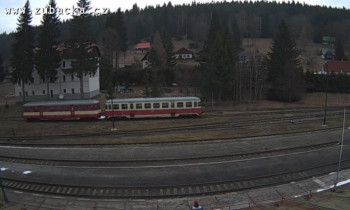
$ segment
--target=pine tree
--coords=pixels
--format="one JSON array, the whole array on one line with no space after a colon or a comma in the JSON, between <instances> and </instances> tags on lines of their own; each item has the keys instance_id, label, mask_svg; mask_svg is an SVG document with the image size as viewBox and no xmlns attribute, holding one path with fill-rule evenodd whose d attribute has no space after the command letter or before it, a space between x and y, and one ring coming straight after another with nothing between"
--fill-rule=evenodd
<instances>
[{"instance_id":1,"label":"pine tree","mask_svg":"<svg viewBox=\"0 0 350 210\"><path fill-rule=\"evenodd\" d=\"M152 45L151 54L152 67L161 67L161 68L165 66L167 62L167 55L166 50L163 44L163 41L161 37L159 32L157 31L154 36Z\"/></svg>"},{"instance_id":2,"label":"pine tree","mask_svg":"<svg viewBox=\"0 0 350 210\"><path fill-rule=\"evenodd\" d=\"M207 62L204 64L203 71L203 90L205 95L209 97L212 93L216 97L219 102L226 98L232 96L231 92L233 88L233 79L235 70L235 66L237 61L237 57L233 47L232 34L228 32L226 33L218 32L215 38L212 43Z\"/></svg>"},{"instance_id":3,"label":"pine tree","mask_svg":"<svg viewBox=\"0 0 350 210\"><path fill-rule=\"evenodd\" d=\"M25 102L26 100L25 84L29 82L33 82L32 74L33 70L33 58L34 54L33 51L34 35L33 28L30 24L32 19L32 13L30 7L29 0L27 0L24 6L24 13L21 14L18 19L18 25L17 30L15 34L15 42L12 46L13 55L12 62L13 71L12 74L12 82L17 83L22 85L22 101Z\"/></svg>"},{"instance_id":4,"label":"pine tree","mask_svg":"<svg viewBox=\"0 0 350 210\"><path fill-rule=\"evenodd\" d=\"M344 48L342 43L341 40L338 39L336 44L335 53L335 57L337 58L334 58L338 61L347 61L347 58L344 52Z\"/></svg>"},{"instance_id":5,"label":"pine tree","mask_svg":"<svg viewBox=\"0 0 350 210\"><path fill-rule=\"evenodd\" d=\"M124 64L125 62L125 53L127 50L127 34L126 36L127 30L125 25L124 16L124 15L120 8L119 8L116 13L110 14L109 15L107 18L105 25L105 26L107 29L108 30L113 30L116 34L118 37L118 44L119 44L118 48L115 48L116 58L117 56L117 62L119 59L119 53L120 51L124 52Z\"/></svg>"},{"instance_id":6,"label":"pine tree","mask_svg":"<svg viewBox=\"0 0 350 210\"><path fill-rule=\"evenodd\" d=\"M164 29L161 35L163 41L163 45L165 49L166 53L166 66L171 67L175 66L176 64L176 60L175 55L174 48L171 37L167 31L165 30Z\"/></svg>"},{"instance_id":7,"label":"pine tree","mask_svg":"<svg viewBox=\"0 0 350 210\"><path fill-rule=\"evenodd\" d=\"M50 14L44 14L41 23L42 24L39 29L39 40L38 38L39 45L39 49L35 57L37 62L35 62L37 71L40 76L47 84L47 97L50 98L50 83L54 83L57 78L57 69L59 68L61 59L60 60L60 55L57 49L58 43L58 39L60 35L60 31L58 27L59 23L59 19L57 13L57 9L56 5L55 0L50 0L48 7L53 8L54 13Z\"/></svg>"},{"instance_id":8,"label":"pine tree","mask_svg":"<svg viewBox=\"0 0 350 210\"><path fill-rule=\"evenodd\" d=\"M89 14L89 10L91 9L89 0L78 0L77 5L80 8L84 10L83 14L78 13L74 13L73 15L73 19L71 22L70 28L71 36L71 40L74 44L76 42L79 43L89 42L93 40L91 40L91 32L90 28L91 22L91 15Z\"/></svg>"},{"instance_id":9,"label":"pine tree","mask_svg":"<svg viewBox=\"0 0 350 210\"><path fill-rule=\"evenodd\" d=\"M211 21L207 35L207 37L204 48L204 51L208 53L212 47L214 40L217 36L217 33L221 31L222 29L222 28L219 17L216 11L213 11L211 17Z\"/></svg>"},{"instance_id":10,"label":"pine tree","mask_svg":"<svg viewBox=\"0 0 350 210\"><path fill-rule=\"evenodd\" d=\"M276 37L273 40L271 51L268 55L267 64L267 69L269 72L268 76L268 80L271 84L271 88L269 94L269 98L273 100L290 101L288 102L296 101L300 100L305 88L305 83L300 65L299 57L299 51L297 50L295 41L292 37L286 24L285 21L281 21L278 30Z\"/></svg>"},{"instance_id":11,"label":"pine tree","mask_svg":"<svg viewBox=\"0 0 350 210\"><path fill-rule=\"evenodd\" d=\"M81 99L84 99L84 85L83 80L85 74L91 74L89 73L95 74L98 68L97 63L97 59L93 53L88 51L91 46L91 32L89 26L91 22L91 15L87 12L91 9L90 5L90 1L86 0L78 0L77 6L84 9L84 14L74 14L70 29L71 31L71 47L72 45L70 56L72 60L70 72L75 73L80 81L80 89Z\"/></svg>"},{"instance_id":12,"label":"pine tree","mask_svg":"<svg viewBox=\"0 0 350 210\"><path fill-rule=\"evenodd\" d=\"M121 41L121 51L125 53L127 49L127 29L125 23L125 19L123 11L122 13L120 7L117 11L117 23L116 30L120 37Z\"/></svg>"}]
</instances>

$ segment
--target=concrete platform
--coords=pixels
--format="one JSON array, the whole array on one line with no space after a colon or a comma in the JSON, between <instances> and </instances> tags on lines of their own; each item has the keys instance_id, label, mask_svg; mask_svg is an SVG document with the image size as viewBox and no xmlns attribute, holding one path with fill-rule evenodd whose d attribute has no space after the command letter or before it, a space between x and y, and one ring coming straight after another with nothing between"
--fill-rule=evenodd
<instances>
[{"instance_id":1,"label":"concrete platform","mask_svg":"<svg viewBox=\"0 0 350 210\"><path fill-rule=\"evenodd\" d=\"M327 175L306 180L273 187L237 192L233 192L224 194L195 197L164 199L135 200L127 199L94 199L33 194L9 190L5 190L8 198L10 202L5 204L3 194L0 193L0 209L12 210L13 209L25 209L29 210L40 209L44 210L49 209L65 209L69 210L78 209L92 209L136 210L161 210L163 209L182 210L191 208L194 200L198 200L205 209L226 210L246 208L259 209L263 206L268 209L348 209L350 197L350 169L340 172L338 188L335 192L331 192L336 178L336 173L331 173Z\"/></svg>"}]
</instances>

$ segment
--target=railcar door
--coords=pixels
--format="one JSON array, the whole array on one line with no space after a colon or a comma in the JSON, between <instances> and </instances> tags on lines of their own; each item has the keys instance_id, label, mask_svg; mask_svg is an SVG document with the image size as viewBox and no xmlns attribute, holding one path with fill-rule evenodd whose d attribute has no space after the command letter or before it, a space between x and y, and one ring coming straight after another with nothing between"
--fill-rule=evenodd
<instances>
[{"instance_id":1,"label":"railcar door","mask_svg":"<svg viewBox=\"0 0 350 210\"><path fill-rule=\"evenodd\" d=\"M71 117L73 117L74 119L75 115L75 106L73 105L70 106L71 113Z\"/></svg>"},{"instance_id":2,"label":"railcar door","mask_svg":"<svg viewBox=\"0 0 350 210\"><path fill-rule=\"evenodd\" d=\"M43 119L44 118L43 111L44 113L44 108L45 107L41 106L36 107L38 108L40 119Z\"/></svg>"}]
</instances>

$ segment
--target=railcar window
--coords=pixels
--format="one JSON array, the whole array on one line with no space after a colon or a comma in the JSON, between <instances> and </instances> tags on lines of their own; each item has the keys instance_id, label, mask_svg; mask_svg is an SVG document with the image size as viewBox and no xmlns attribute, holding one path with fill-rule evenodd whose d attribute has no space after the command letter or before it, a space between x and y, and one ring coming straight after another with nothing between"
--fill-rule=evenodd
<instances>
[{"instance_id":1,"label":"railcar window","mask_svg":"<svg viewBox=\"0 0 350 210\"><path fill-rule=\"evenodd\" d=\"M183 108L183 102L177 102L177 108Z\"/></svg>"},{"instance_id":2,"label":"railcar window","mask_svg":"<svg viewBox=\"0 0 350 210\"><path fill-rule=\"evenodd\" d=\"M142 103L137 103L136 105L136 109L142 109Z\"/></svg>"},{"instance_id":3,"label":"railcar window","mask_svg":"<svg viewBox=\"0 0 350 210\"><path fill-rule=\"evenodd\" d=\"M89 110L89 106L88 105L84 105L84 107L83 105L84 111L88 111Z\"/></svg>"},{"instance_id":4,"label":"railcar window","mask_svg":"<svg viewBox=\"0 0 350 210\"><path fill-rule=\"evenodd\" d=\"M171 104L171 108L174 108L175 107L175 103L173 101Z\"/></svg>"},{"instance_id":5,"label":"railcar window","mask_svg":"<svg viewBox=\"0 0 350 210\"><path fill-rule=\"evenodd\" d=\"M113 109L115 110L119 110L119 104L113 104Z\"/></svg>"},{"instance_id":6,"label":"railcar window","mask_svg":"<svg viewBox=\"0 0 350 210\"><path fill-rule=\"evenodd\" d=\"M158 109L160 108L160 103L153 103L153 108Z\"/></svg>"},{"instance_id":7,"label":"railcar window","mask_svg":"<svg viewBox=\"0 0 350 210\"><path fill-rule=\"evenodd\" d=\"M122 104L121 106L123 110L129 109L128 108L128 104Z\"/></svg>"},{"instance_id":8,"label":"railcar window","mask_svg":"<svg viewBox=\"0 0 350 210\"><path fill-rule=\"evenodd\" d=\"M81 111L81 107L80 106L76 106L75 110L77 111Z\"/></svg>"},{"instance_id":9,"label":"railcar window","mask_svg":"<svg viewBox=\"0 0 350 210\"><path fill-rule=\"evenodd\" d=\"M134 104L130 104L130 109L134 109Z\"/></svg>"},{"instance_id":10,"label":"railcar window","mask_svg":"<svg viewBox=\"0 0 350 210\"><path fill-rule=\"evenodd\" d=\"M145 109L151 109L151 103L145 103Z\"/></svg>"},{"instance_id":11,"label":"railcar window","mask_svg":"<svg viewBox=\"0 0 350 210\"><path fill-rule=\"evenodd\" d=\"M162 108L169 108L169 103L162 103Z\"/></svg>"},{"instance_id":12,"label":"railcar window","mask_svg":"<svg viewBox=\"0 0 350 210\"><path fill-rule=\"evenodd\" d=\"M191 108L192 106L192 102L186 102L186 107Z\"/></svg>"}]
</instances>

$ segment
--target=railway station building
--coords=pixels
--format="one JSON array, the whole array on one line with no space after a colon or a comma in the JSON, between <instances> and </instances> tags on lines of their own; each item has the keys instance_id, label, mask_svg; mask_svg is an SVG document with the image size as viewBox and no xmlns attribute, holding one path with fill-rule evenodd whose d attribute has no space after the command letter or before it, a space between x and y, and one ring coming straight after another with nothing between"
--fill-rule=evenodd
<instances>
[{"instance_id":1,"label":"railway station building","mask_svg":"<svg viewBox=\"0 0 350 210\"><path fill-rule=\"evenodd\" d=\"M57 49L63 54L60 67L57 70L57 78L55 82L49 84L50 91L49 93L50 99L55 100L62 100L81 99L80 88L80 80L75 73L69 73L69 69L71 68L72 60L68 57L63 55L67 53L70 46L62 44ZM26 94L26 101L41 101L48 100L47 91L47 85L46 81L41 78L38 73L34 65L34 69L32 74L33 82L25 83L25 91L26 92L22 93L22 85L19 83L14 85L15 87L15 97L16 101L22 101L22 94ZM97 65L97 69L95 74L85 74L83 77L83 86L84 98L88 99L100 94L99 62ZM93 50L94 55L99 57L100 59L101 55L99 49L96 44L91 44L90 49L88 50Z\"/></svg>"}]
</instances>

